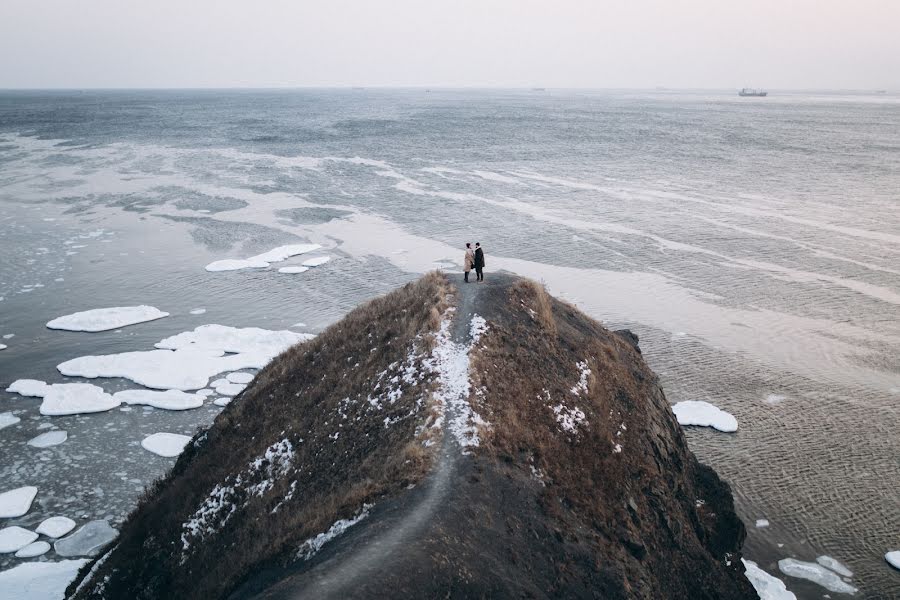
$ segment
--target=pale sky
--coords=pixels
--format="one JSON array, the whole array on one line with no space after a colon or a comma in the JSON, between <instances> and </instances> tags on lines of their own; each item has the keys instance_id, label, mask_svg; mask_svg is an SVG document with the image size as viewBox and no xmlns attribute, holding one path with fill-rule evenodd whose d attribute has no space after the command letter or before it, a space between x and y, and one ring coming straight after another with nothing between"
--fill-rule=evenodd
<instances>
[{"instance_id":1,"label":"pale sky","mask_svg":"<svg viewBox=\"0 0 900 600\"><path fill-rule=\"evenodd\" d=\"M488 87L624 87L729 88L753 86L775 89L900 89L900 0L247 0L0 0L0 88L89 87L469 86Z\"/></svg>"}]
</instances>

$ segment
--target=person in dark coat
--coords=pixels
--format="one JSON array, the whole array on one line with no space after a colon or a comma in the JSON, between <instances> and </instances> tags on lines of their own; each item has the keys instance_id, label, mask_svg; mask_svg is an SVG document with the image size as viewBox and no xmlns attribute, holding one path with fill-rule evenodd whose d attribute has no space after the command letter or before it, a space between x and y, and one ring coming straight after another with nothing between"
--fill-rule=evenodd
<instances>
[{"instance_id":1,"label":"person in dark coat","mask_svg":"<svg viewBox=\"0 0 900 600\"><path fill-rule=\"evenodd\" d=\"M476 242L475 257L474 265L475 267L477 277L476 278L476 282L484 282L483 270L485 266L485 261L483 249L481 248L480 243Z\"/></svg>"}]
</instances>

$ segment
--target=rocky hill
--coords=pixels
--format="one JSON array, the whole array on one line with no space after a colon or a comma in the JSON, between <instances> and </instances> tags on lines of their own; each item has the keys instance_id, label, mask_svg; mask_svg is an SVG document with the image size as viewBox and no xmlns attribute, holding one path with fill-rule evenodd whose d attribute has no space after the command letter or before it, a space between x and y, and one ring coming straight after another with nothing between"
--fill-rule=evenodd
<instances>
[{"instance_id":1,"label":"rocky hill","mask_svg":"<svg viewBox=\"0 0 900 600\"><path fill-rule=\"evenodd\" d=\"M451 284L443 275L434 274L360 307L312 341L294 347L269 364L208 430L197 435L169 474L149 490L112 545L82 571L66 592L73 598L183 598L564 597L663 599L756 598L739 558L745 529L734 513L729 487L692 455L655 376L643 361L634 334L610 331L529 281L497 275L485 284Z\"/></svg>"}]
</instances>

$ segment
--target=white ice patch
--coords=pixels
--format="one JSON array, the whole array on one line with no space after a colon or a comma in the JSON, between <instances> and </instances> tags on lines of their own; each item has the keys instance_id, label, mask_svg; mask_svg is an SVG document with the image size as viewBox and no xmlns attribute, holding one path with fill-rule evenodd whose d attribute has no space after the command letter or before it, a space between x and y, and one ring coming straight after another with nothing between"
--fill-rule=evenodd
<instances>
[{"instance_id":1,"label":"white ice patch","mask_svg":"<svg viewBox=\"0 0 900 600\"><path fill-rule=\"evenodd\" d=\"M237 384L248 384L254 379L254 375L250 373L242 372L234 372L226 375L227 381Z\"/></svg>"},{"instance_id":2,"label":"white ice patch","mask_svg":"<svg viewBox=\"0 0 900 600\"><path fill-rule=\"evenodd\" d=\"M576 365L579 370L579 380L570 390L572 394L578 396L588 391L588 379L591 373L591 371L586 361L579 361Z\"/></svg>"},{"instance_id":3,"label":"white ice patch","mask_svg":"<svg viewBox=\"0 0 900 600\"><path fill-rule=\"evenodd\" d=\"M764 400L764 402L771 405L775 405L779 404L785 400L785 396L776 394L768 394Z\"/></svg>"},{"instance_id":4,"label":"white ice patch","mask_svg":"<svg viewBox=\"0 0 900 600\"><path fill-rule=\"evenodd\" d=\"M315 257L303 261L302 265L306 267L315 267L320 266L330 261L332 259L328 256L321 256Z\"/></svg>"},{"instance_id":5,"label":"white ice patch","mask_svg":"<svg viewBox=\"0 0 900 600\"><path fill-rule=\"evenodd\" d=\"M204 396L197 394L191 394L178 390L155 391L134 389L114 393L113 398L117 401L131 405L145 405L160 409L177 411L193 409L201 407L204 401Z\"/></svg>"},{"instance_id":6,"label":"white ice patch","mask_svg":"<svg viewBox=\"0 0 900 600\"><path fill-rule=\"evenodd\" d=\"M37 448L46 448L61 444L67 440L67 432L63 430L54 430L39 435L27 441L27 445Z\"/></svg>"},{"instance_id":7,"label":"white ice patch","mask_svg":"<svg viewBox=\"0 0 900 600\"><path fill-rule=\"evenodd\" d=\"M791 558L786 558L778 562L779 569L786 575L810 581L832 592L852 594L858 591L855 587L846 582L841 579L840 575L819 564L801 561Z\"/></svg>"},{"instance_id":8,"label":"white ice patch","mask_svg":"<svg viewBox=\"0 0 900 600\"><path fill-rule=\"evenodd\" d=\"M49 385L42 381L30 379L20 379L13 382L5 391L18 394L27 397L43 397L49 389Z\"/></svg>"},{"instance_id":9,"label":"white ice patch","mask_svg":"<svg viewBox=\"0 0 900 600\"><path fill-rule=\"evenodd\" d=\"M247 386L243 384L230 383L227 380L221 383L214 383L213 386L216 392L217 393L223 396L235 396L241 393Z\"/></svg>"},{"instance_id":10,"label":"white ice patch","mask_svg":"<svg viewBox=\"0 0 900 600\"><path fill-rule=\"evenodd\" d=\"M309 270L309 267L301 266L291 266L287 267L278 268L278 272L284 274L298 274L303 273Z\"/></svg>"},{"instance_id":11,"label":"white ice patch","mask_svg":"<svg viewBox=\"0 0 900 600\"><path fill-rule=\"evenodd\" d=\"M160 456L170 458L180 455L191 438L185 435L160 432L152 434L141 441L141 446L145 449Z\"/></svg>"},{"instance_id":12,"label":"white ice patch","mask_svg":"<svg viewBox=\"0 0 900 600\"><path fill-rule=\"evenodd\" d=\"M15 416L10 412L0 413L0 429L19 423L21 420L20 418Z\"/></svg>"},{"instance_id":13,"label":"white ice patch","mask_svg":"<svg viewBox=\"0 0 900 600\"><path fill-rule=\"evenodd\" d=\"M757 519L755 523L755 527L758 528L765 528L769 526L770 524L768 520L764 519Z\"/></svg>"},{"instance_id":14,"label":"white ice patch","mask_svg":"<svg viewBox=\"0 0 900 600\"><path fill-rule=\"evenodd\" d=\"M16 526L13 526L0 529L0 554L14 553L32 543L38 538L38 534L23 528Z\"/></svg>"},{"instance_id":15,"label":"white ice patch","mask_svg":"<svg viewBox=\"0 0 900 600\"><path fill-rule=\"evenodd\" d=\"M242 328L211 324L198 327L191 331L166 338L154 345L156 348L173 350L186 349L202 349L219 352L259 354L273 358L295 344L313 339L315 335L298 333L286 330L275 331L252 327Z\"/></svg>"},{"instance_id":16,"label":"white ice patch","mask_svg":"<svg viewBox=\"0 0 900 600\"><path fill-rule=\"evenodd\" d=\"M120 402L105 392L100 387L90 384L80 383L52 384L44 395L40 410L41 414L47 416L61 416L88 413L104 412L119 406Z\"/></svg>"},{"instance_id":17,"label":"white ice patch","mask_svg":"<svg viewBox=\"0 0 900 600\"><path fill-rule=\"evenodd\" d=\"M746 569L745 574L761 600L796 600L796 596L792 592L788 591L784 583L779 579L762 570L755 562L744 559L741 559Z\"/></svg>"},{"instance_id":18,"label":"white ice patch","mask_svg":"<svg viewBox=\"0 0 900 600\"><path fill-rule=\"evenodd\" d=\"M143 306L117 307L96 309L80 312L57 318L48 322L46 326L51 329L90 332L96 332L109 330L158 319L169 316L169 313L161 311L154 307L142 305Z\"/></svg>"},{"instance_id":19,"label":"white ice patch","mask_svg":"<svg viewBox=\"0 0 900 600\"><path fill-rule=\"evenodd\" d=\"M700 426L711 427L723 432L737 432L738 425L734 416L705 401L684 401L673 405L672 409L680 425L688 426Z\"/></svg>"},{"instance_id":20,"label":"white ice patch","mask_svg":"<svg viewBox=\"0 0 900 600\"><path fill-rule=\"evenodd\" d=\"M894 568L900 570L900 550L896 550L887 552L884 557L888 564Z\"/></svg>"},{"instance_id":21,"label":"white ice patch","mask_svg":"<svg viewBox=\"0 0 900 600\"><path fill-rule=\"evenodd\" d=\"M224 407L228 405L232 401L232 397L221 397L223 398L218 398L213 401L213 404L217 406Z\"/></svg>"},{"instance_id":22,"label":"white ice patch","mask_svg":"<svg viewBox=\"0 0 900 600\"><path fill-rule=\"evenodd\" d=\"M0 518L13 518L25 515L30 509L32 503L39 489L33 486L25 486L8 491L0 494Z\"/></svg>"},{"instance_id":23,"label":"white ice patch","mask_svg":"<svg viewBox=\"0 0 900 600\"><path fill-rule=\"evenodd\" d=\"M88 562L87 560L66 560L58 562L28 562L19 564L13 568L0 573L0 600L61 600L67 587L75 577L82 566Z\"/></svg>"},{"instance_id":24,"label":"white ice patch","mask_svg":"<svg viewBox=\"0 0 900 600\"><path fill-rule=\"evenodd\" d=\"M93 556L104 546L114 540L118 534L117 530L109 525L106 520L97 520L88 522L71 535L55 542L54 549L59 556Z\"/></svg>"},{"instance_id":25,"label":"white ice patch","mask_svg":"<svg viewBox=\"0 0 900 600\"><path fill-rule=\"evenodd\" d=\"M21 558L31 558L45 554L51 548L50 544L45 541L37 541L29 544L16 552L14 557Z\"/></svg>"},{"instance_id":26,"label":"white ice patch","mask_svg":"<svg viewBox=\"0 0 900 600\"><path fill-rule=\"evenodd\" d=\"M436 337L436 343L431 356L425 363L437 372L439 385L436 394L441 403L442 408L447 417L447 426L454 437L463 448L480 445L476 426L485 423L467 401L470 393L469 364L469 353L475 342L474 340L466 344L459 344L452 341L450 332L452 308L444 316ZM482 318L479 323L477 336L481 336L486 328ZM470 334L476 330L475 319L481 318L476 315L470 328Z\"/></svg>"},{"instance_id":27,"label":"white ice patch","mask_svg":"<svg viewBox=\"0 0 900 600\"><path fill-rule=\"evenodd\" d=\"M35 530L36 533L52 538L58 538L63 536L70 532L76 526L76 522L70 518L59 516L55 516L44 520Z\"/></svg>"},{"instance_id":28,"label":"white ice patch","mask_svg":"<svg viewBox=\"0 0 900 600\"><path fill-rule=\"evenodd\" d=\"M319 552L324 545L344 533L348 529L368 516L371 505L367 504L353 518L349 519L342 519L335 522L327 531L305 541L298 550L297 557L307 560Z\"/></svg>"},{"instance_id":29,"label":"white ice patch","mask_svg":"<svg viewBox=\"0 0 900 600\"><path fill-rule=\"evenodd\" d=\"M550 407L554 413L557 421L563 431L576 436L578 432L578 427L586 427L586 416L584 412L577 407L570 408L560 404Z\"/></svg>"},{"instance_id":30,"label":"white ice patch","mask_svg":"<svg viewBox=\"0 0 900 600\"><path fill-rule=\"evenodd\" d=\"M4 350L8 348L8 346L4 344L0 343L0 350Z\"/></svg>"},{"instance_id":31,"label":"white ice patch","mask_svg":"<svg viewBox=\"0 0 900 600\"><path fill-rule=\"evenodd\" d=\"M230 259L213 262L206 266L206 271L215 272L246 269L249 268L266 268L270 266L270 263L283 261L290 257L310 252L322 248L317 244L300 244L296 245L288 245L275 248L265 253L245 259Z\"/></svg>"},{"instance_id":32,"label":"white ice patch","mask_svg":"<svg viewBox=\"0 0 900 600\"><path fill-rule=\"evenodd\" d=\"M206 309L204 308L196 308L189 311L189 314L194 315L201 315L206 313Z\"/></svg>"},{"instance_id":33,"label":"white ice patch","mask_svg":"<svg viewBox=\"0 0 900 600\"><path fill-rule=\"evenodd\" d=\"M832 557L827 555L824 555L817 557L816 562L821 565L833 571L843 577L850 578L854 575L847 567Z\"/></svg>"}]
</instances>

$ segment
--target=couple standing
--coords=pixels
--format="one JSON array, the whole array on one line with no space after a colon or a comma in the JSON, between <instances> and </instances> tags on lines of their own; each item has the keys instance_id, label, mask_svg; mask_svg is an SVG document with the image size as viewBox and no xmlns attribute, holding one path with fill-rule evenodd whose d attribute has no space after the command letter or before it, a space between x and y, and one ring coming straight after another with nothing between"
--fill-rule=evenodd
<instances>
[{"instance_id":1,"label":"couple standing","mask_svg":"<svg viewBox=\"0 0 900 600\"><path fill-rule=\"evenodd\" d=\"M466 248L464 260L464 277L465 282L469 282L469 273L474 268L476 272L477 282L484 282L483 269L485 265L484 253L479 243L476 242L474 252L470 243L466 243Z\"/></svg>"}]
</instances>

